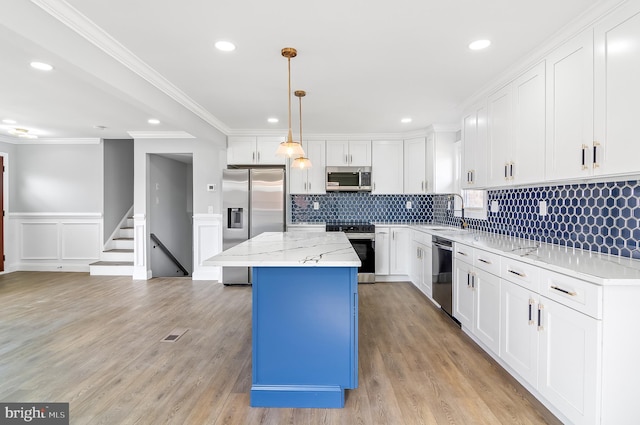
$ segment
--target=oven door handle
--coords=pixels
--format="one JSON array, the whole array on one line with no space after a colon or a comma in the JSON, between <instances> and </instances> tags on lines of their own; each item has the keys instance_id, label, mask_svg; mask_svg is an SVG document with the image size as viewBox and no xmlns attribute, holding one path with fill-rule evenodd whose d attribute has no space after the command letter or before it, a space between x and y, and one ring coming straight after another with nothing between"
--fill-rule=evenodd
<instances>
[{"instance_id":1,"label":"oven door handle","mask_svg":"<svg viewBox=\"0 0 640 425\"><path fill-rule=\"evenodd\" d=\"M452 246L444 245L439 243L433 242L432 243L433 247L444 250L452 252L453 250Z\"/></svg>"}]
</instances>

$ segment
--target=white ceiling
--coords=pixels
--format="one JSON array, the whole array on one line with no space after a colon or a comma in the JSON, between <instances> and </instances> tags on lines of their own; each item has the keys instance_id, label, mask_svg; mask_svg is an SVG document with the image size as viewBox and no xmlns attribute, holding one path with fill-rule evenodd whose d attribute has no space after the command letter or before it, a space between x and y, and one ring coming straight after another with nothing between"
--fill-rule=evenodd
<instances>
[{"instance_id":1,"label":"white ceiling","mask_svg":"<svg viewBox=\"0 0 640 425\"><path fill-rule=\"evenodd\" d=\"M401 133L422 129L431 124L458 124L461 104L594 4L596 0L395 0L327 0L315 2L295 0L196 0L180 1L158 0L3 0L0 9L0 119L11 118L42 138L129 138L129 132L180 131L207 138L215 127L227 134L253 130L285 132L287 125L287 63L280 53L282 47L296 47L299 56L292 60L292 90L305 90L303 123L305 134ZM491 38L493 45L485 51L470 51L466 45L478 38ZM212 44L220 38L234 42L238 48L229 54L215 50ZM49 62L56 68L47 74L28 67L31 60ZM297 98L293 97L293 133L298 129ZM11 140L6 125L0 123L0 139ZM156 127L146 122L151 117L162 120ZM279 117L279 124L268 124L267 117ZM404 116L414 118L410 124L399 123ZM108 127L104 130L95 129L96 124Z\"/></svg>"}]
</instances>

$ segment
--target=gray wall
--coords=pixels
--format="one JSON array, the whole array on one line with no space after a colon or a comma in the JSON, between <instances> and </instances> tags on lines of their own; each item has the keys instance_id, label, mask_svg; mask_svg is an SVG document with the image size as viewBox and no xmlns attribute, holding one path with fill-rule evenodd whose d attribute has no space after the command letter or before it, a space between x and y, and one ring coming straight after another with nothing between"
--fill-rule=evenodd
<instances>
[{"instance_id":1,"label":"gray wall","mask_svg":"<svg viewBox=\"0 0 640 425\"><path fill-rule=\"evenodd\" d=\"M192 195L192 179L189 175L192 171L192 167L188 164L153 154L149 156L149 195L150 200L149 219L150 233L154 233L188 271L192 272ZM154 277L171 276L182 276L177 267L158 247L154 248L155 243L150 240L150 260L151 270Z\"/></svg>"},{"instance_id":2,"label":"gray wall","mask_svg":"<svg viewBox=\"0 0 640 425\"><path fill-rule=\"evenodd\" d=\"M104 139L104 242L107 241L122 219L127 212L133 205L134 173L134 145L132 139Z\"/></svg>"},{"instance_id":3,"label":"gray wall","mask_svg":"<svg viewBox=\"0 0 640 425\"><path fill-rule=\"evenodd\" d=\"M58 144L54 145L36 144L17 145L10 165L11 177L10 204L13 212L62 212L101 213L103 204L103 144Z\"/></svg>"}]
</instances>

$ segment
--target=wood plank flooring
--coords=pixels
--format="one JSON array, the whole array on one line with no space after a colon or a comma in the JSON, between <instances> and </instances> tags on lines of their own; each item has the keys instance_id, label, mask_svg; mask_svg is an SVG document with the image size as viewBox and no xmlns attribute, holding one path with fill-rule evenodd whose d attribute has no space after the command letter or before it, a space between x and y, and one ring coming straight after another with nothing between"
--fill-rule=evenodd
<instances>
[{"instance_id":1,"label":"wood plank flooring","mask_svg":"<svg viewBox=\"0 0 640 425\"><path fill-rule=\"evenodd\" d=\"M181 278L160 278L138 282L126 277L96 276L80 273L17 272L0 276L0 401L70 402L71 424L450 424L560 424L557 419L478 347L409 283L380 283L359 286L359 388L347 391L345 409L272 409L248 407L251 378L251 287L225 287L219 283ZM175 328L189 329L176 343L160 341Z\"/></svg>"}]
</instances>

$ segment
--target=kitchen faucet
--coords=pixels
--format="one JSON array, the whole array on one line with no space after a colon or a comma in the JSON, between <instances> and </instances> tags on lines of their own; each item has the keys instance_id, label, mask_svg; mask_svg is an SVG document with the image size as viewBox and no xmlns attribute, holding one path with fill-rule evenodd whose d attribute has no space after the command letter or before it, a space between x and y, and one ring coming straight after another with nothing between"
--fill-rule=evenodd
<instances>
[{"instance_id":1,"label":"kitchen faucet","mask_svg":"<svg viewBox=\"0 0 640 425\"><path fill-rule=\"evenodd\" d=\"M461 228L465 229L468 225L465 219L464 208L464 202L463 198L460 194L456 193L449 193L448 196L450 200L454 201L452 205L452 210L455 212L455 196L459 197L461 202Z\"/></svg>"}]
</instances>

